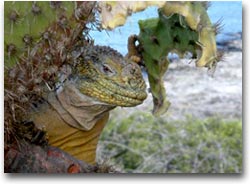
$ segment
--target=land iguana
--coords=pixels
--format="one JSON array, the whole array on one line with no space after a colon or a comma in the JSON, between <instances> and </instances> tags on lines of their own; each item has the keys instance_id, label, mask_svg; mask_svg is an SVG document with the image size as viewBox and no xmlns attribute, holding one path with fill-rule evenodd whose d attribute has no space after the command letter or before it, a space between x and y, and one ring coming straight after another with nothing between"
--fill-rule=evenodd
<instances>
[{"instance_id":1,"label":"land iguana","mask_svg":"<svg viewBox=\"0 0 250 184\"><path fill-rule=\"evenodd\" d=\"M44 102L36 106L30 113L30 119L35 123L38 128L47 131L49 144L50 145L57 147L67 152L76 158L92 164L95 163L95 153L99 136L108 120L109 115L109 111L113 109L117 106L128 107L135 106L142 103L147 96L145 83L143 79L139 65L130 60L126 60L122 55L110 47L102 46L92 46L87 48L81 47L75 49L73 53L75 62L74 66L63 66L62 70L58 75L60 81L56 84L57 89L44 95Z\"/></svg>"}]
</instances>

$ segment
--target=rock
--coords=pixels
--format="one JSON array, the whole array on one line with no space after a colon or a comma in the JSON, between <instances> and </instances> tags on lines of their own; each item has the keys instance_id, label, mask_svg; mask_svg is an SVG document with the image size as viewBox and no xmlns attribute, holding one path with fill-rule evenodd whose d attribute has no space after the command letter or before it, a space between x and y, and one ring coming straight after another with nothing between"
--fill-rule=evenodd
<instances>
[{"instance_id":1,"label":"rock","mask_svg":"<svg viewBox=\"0 0 250 184\"><path fill-rule=\"evenodd\" d=\"M225 51L229 52L229 51L233 52L242 51L242 32L238 32L240 33L234 33L233 35L233 33L225 35L225 37L228 37L228 39L224 39L224 40L217 41L217 45L219 50Z\"/></svg>"}]
</instances>

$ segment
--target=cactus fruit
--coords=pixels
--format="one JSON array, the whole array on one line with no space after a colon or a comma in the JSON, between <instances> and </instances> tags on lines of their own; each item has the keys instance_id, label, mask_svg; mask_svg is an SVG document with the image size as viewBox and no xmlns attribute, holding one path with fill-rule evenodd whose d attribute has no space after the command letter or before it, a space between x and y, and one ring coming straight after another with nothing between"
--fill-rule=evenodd
<instances>
[{"instance_id":1,"label":"cactus fruit","mask_svg":"<svg viewBox=\"0 0 250 184\"><path fill-rule=\"evenodd\" d=\"M170 103L166 98L165 90L162 77L168 68L169 62L167 56L169 52L176 52L180 57L184 56L186 52L192 53L193 58L197 59L196 62L196 66L201 67L207 67L211 69L216 66L216 64L220 59L220 55L216 51L215 33L218 26L213 26L210 21L206 11L207 5L206 3L198 2L166 2L165 6L159 9L159 18L150 19L142 21L139 21L140 33L138 38L140 51L146 67L147 69L151 92L152 93L154 105L153 114L157 116L166 112L170 104Z\"/></svg>"}]
</instances>

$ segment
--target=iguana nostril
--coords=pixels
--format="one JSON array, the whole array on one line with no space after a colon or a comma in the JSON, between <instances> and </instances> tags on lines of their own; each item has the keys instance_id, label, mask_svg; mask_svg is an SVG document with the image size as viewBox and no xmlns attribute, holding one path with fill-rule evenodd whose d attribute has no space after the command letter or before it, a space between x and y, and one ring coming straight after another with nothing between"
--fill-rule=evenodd
<instances>
[{"instance_id":1,"label":"iguana nostril","mask_svg":"<svg viewBox=\"0 0 250 184\"><path fill-rule=\"evenodd\" d=\"M132 68L130 71L130 74L133 74L131 75L135 74L136 70L137 69Z\"/></svg>"},{"instance_id":2,"label":"iguana nostril","mask_svg":"<svg viewBox=\"0 0 250 184\"><path fill-rule=\"evenodd\" d=\"M134 77L135 75L139 75L141 74L139 66L138 66L135 64L133 63L131 63L129 64L123 68L122 75L123 76Z\"/></svg>"}]
</instances>

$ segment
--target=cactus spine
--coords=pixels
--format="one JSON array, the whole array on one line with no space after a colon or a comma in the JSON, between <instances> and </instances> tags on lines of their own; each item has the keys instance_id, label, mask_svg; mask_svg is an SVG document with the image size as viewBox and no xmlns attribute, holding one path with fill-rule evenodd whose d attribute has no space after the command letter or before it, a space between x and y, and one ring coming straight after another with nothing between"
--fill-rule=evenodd
<instances>
[{"instance_id":1,"label":"cactus spine","mask_svg":"<svg viewBox=\"0 0 250 184\"><path fill-rule=\"evenodd\" d=\"M5 40L5 48L4 52L5 66L4 84L5 92L4 106L5 112L5 141L13 141L10 135L16 135L13 129L17 123L25 121L27 109L42 98L43 94L48 90L52 90L58 80L57 74L65 64L73 64L72 53L77 45L88 45L93 43L88 36L89 29L87 24L91 24L98 27L97 22L95 18L95 14L97 10L96 2L42 2L5 2L4 18L5 22L4 34Z\"/></svg>"}]
</instances>

